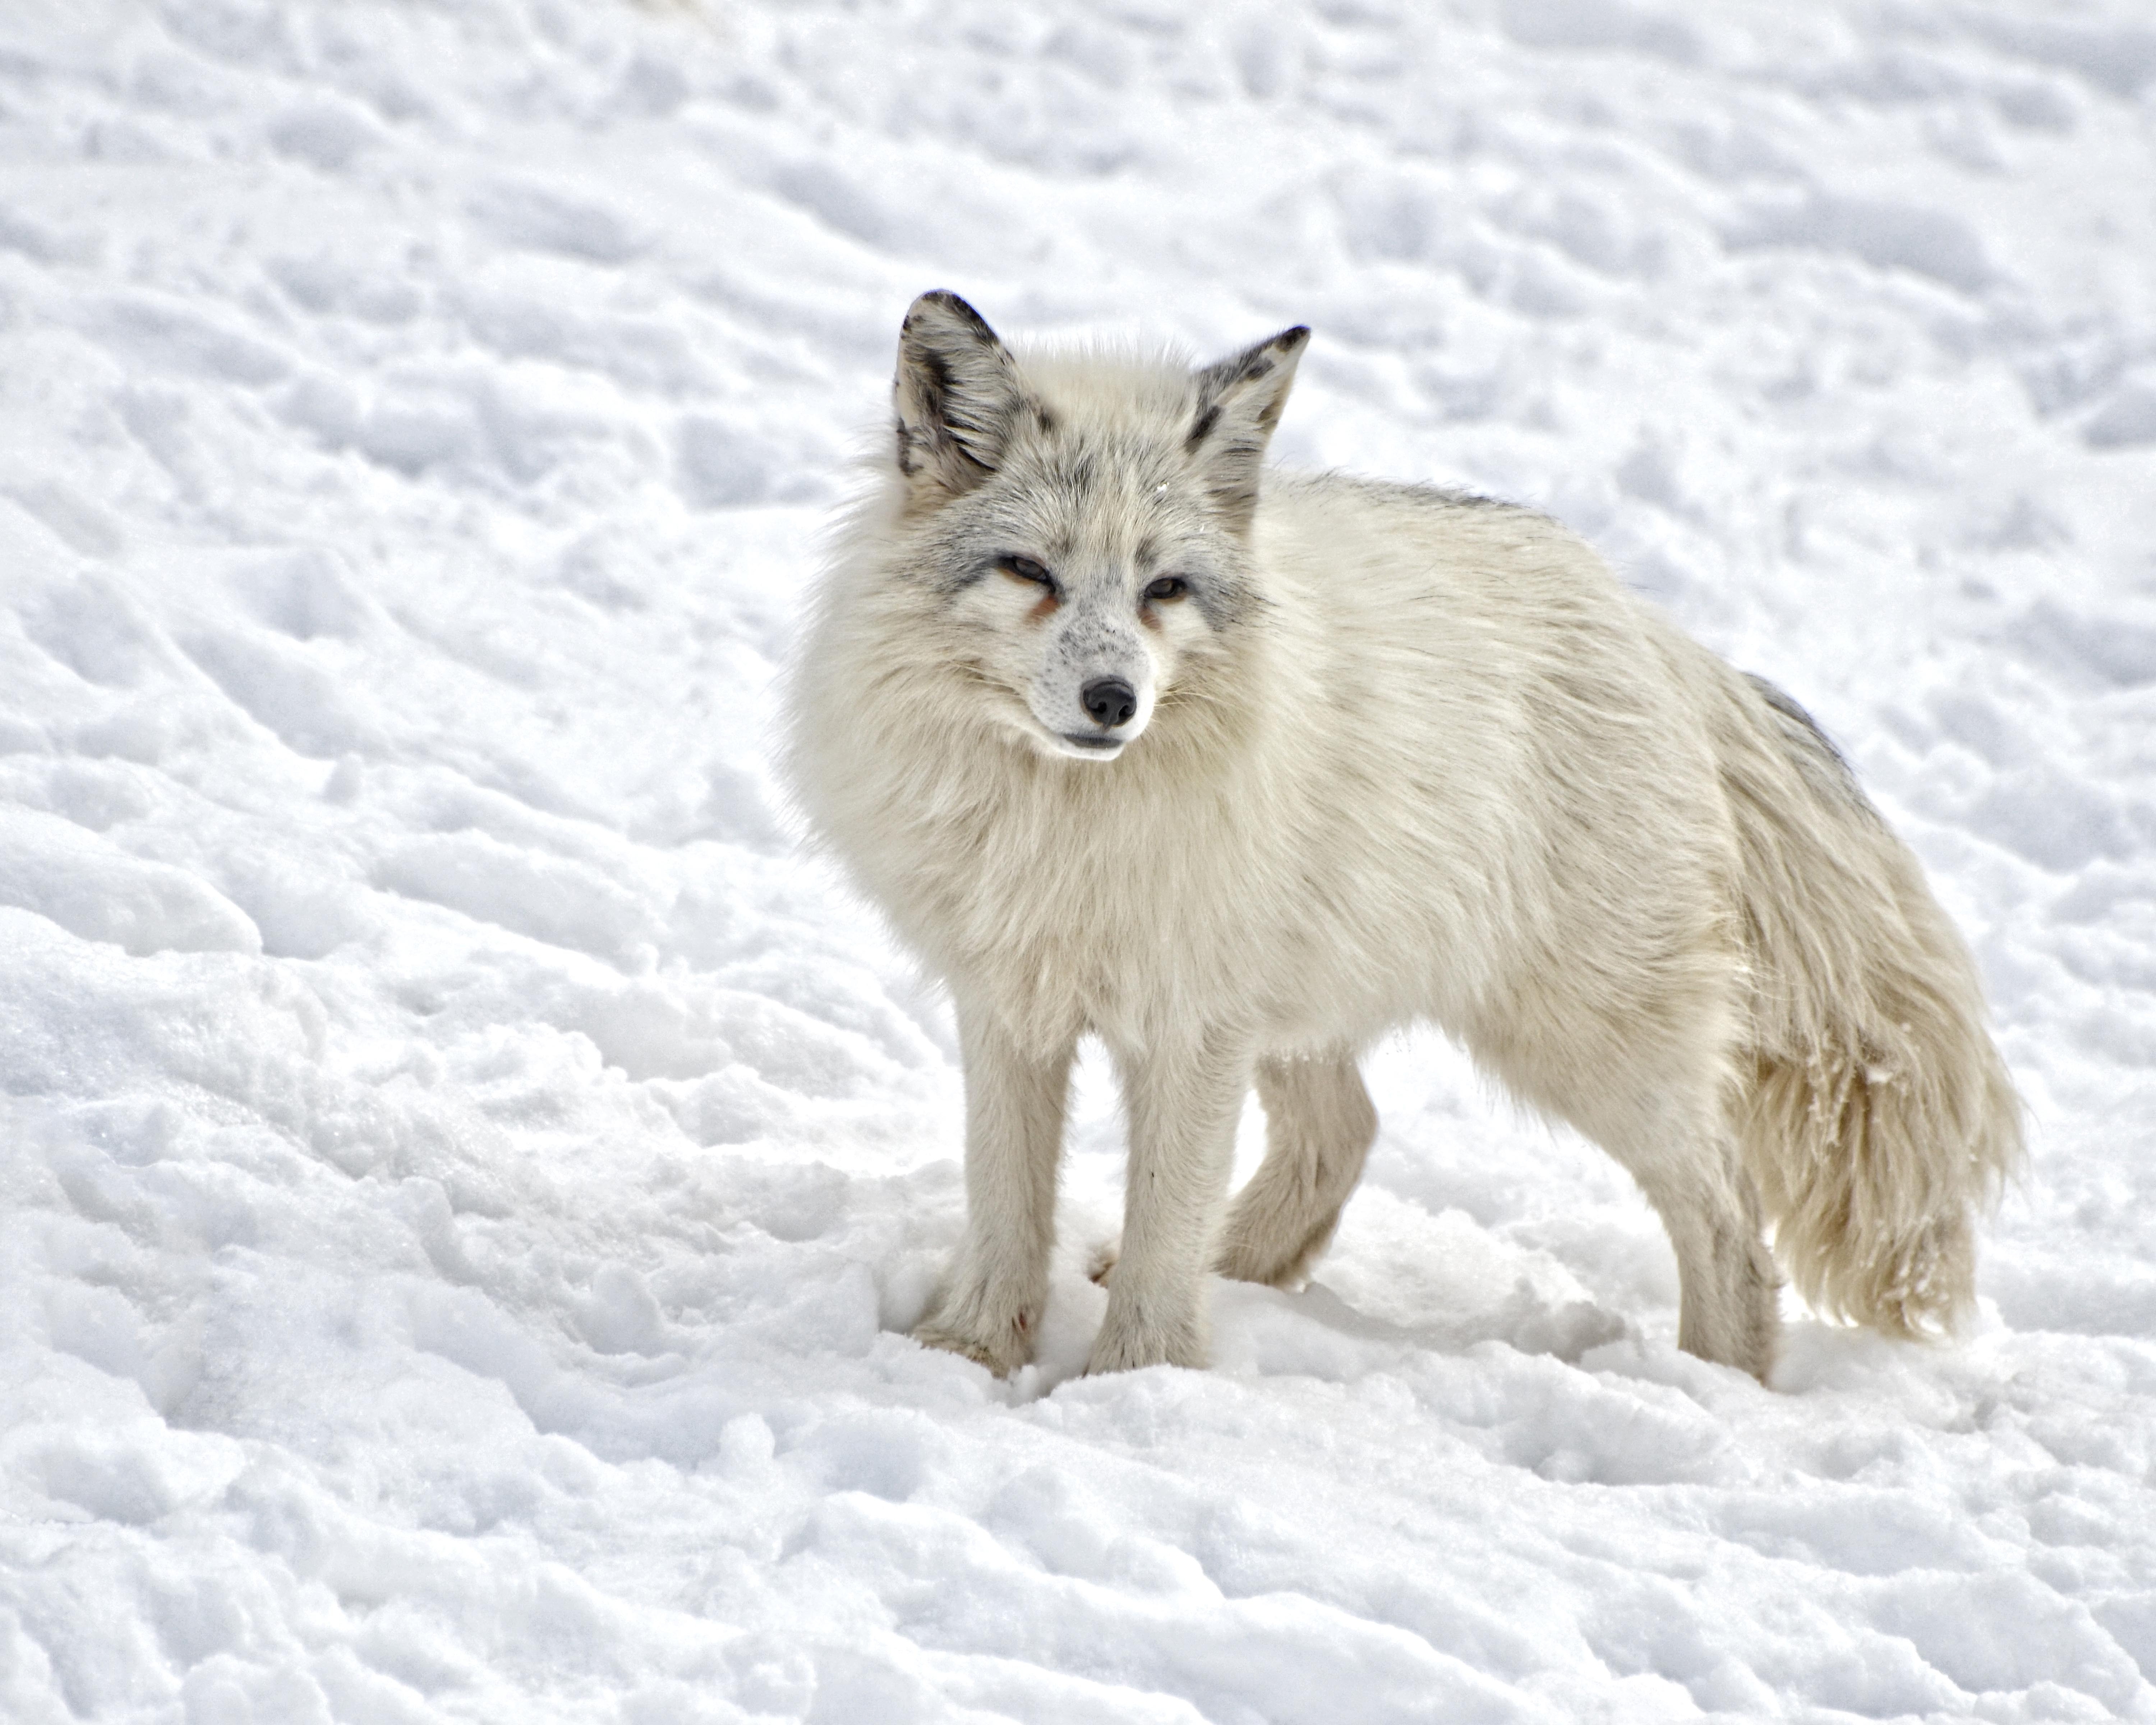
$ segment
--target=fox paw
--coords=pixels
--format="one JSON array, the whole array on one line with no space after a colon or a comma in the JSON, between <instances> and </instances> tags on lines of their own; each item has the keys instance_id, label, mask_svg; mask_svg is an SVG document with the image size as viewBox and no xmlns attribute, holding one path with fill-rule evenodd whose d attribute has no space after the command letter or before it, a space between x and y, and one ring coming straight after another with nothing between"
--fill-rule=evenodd
<instances>
[{"instance_id":1,"label":"fox paw","mask_svg":"<svg viewBox=\"0 0 2156 1725\"><path fill-rule=\"evenodd\" d=\"M959 1354L988 1368L997 1377L1004 1378L1026 1364L1031 1358L1033 1335L1037 1325L1032 1315L1022 1312L1002 1326L968 1323L939 1313L924 1321L911 1332L913 1338L922 1345Z\"/></svg>"},{"instance_id":2,"label":"fox paw","mask_svg":"<svg viewBox=\"0 0 2156 1725\"><path fill-rule=\"evenodd\" d=\"M1224 1278L1293 1290L1307 1281L1309 1267L1331 1239L1330 1225L1310 1240L1283 1248L1277 1241L1251 1240L1231 1234L1219 1246L1212 1270Z\"/></svg>"},{"instance_id":3,"label":"fox paw","mask_svg":"<svg viewBox=\"0 0 2156 1725\"><path fill-rule=\"evenodd\" d=\"M1209 1348L1202 1319L1167 1325L1126 1319L1121 1322L1112 1307L1091 1353L1086 1370L1089 1375L1136 1369L1163 1363L1202 1370L1209 1362Z\"/></svg>"}]
</instances>

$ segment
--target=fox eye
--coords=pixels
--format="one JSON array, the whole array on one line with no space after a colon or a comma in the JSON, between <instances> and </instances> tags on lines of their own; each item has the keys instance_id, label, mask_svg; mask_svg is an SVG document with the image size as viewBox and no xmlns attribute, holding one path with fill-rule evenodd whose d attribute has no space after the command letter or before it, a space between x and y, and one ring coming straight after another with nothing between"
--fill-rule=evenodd
<instances>
[{"instance_id":1,"label":"fox eye","mask_svg":"<svg viewBox=\"0 0 2156 1725\"><path fill-rule=\"evenodd\" d=\"M1143 598L1149 602L1165 602L1183 598L1189 590L1184 578L1172 576L1162 578L1152 582L1144 589Z\"/></svg>"},{"instance_id":2,"label":"fox eye","mask_svg":"<svg viewBox=\"0 0 2156 1725\"><path fill-rule=\"evenodd\" d=\"M1004 572L1020 580L1053 588L1055 583L1049 570L1035 560L1021 555L1009 554L1000 558L998 566Z\"/></svg>"}]
</instances>

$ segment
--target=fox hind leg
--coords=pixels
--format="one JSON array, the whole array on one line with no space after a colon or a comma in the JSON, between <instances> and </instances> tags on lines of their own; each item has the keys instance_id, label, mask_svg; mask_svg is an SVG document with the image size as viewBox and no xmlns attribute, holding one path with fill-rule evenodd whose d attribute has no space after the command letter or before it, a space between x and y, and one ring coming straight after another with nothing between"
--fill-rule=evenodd
<instances>
[{"instance_id":1,"label":"fox hind leg","mask_svg":"<svg viewBox=\"0 0 2156 1725\"><path fill-rule=\"evenodd\" d=\"M1378 1119L1352 1055L1332 1056L1265 1060L1256 1069L1256 1087L1267 1117L1267 1151L1262 1164L1234 1200L1217 1245L1214 1268L1229 1278L1286 1286L1296 1284L1332 1240L1342 1206L1360 1178Z\"/></svg>"},{"instance_id":2,"label":"fox hind leg","mask_svg":"<svg viewBox=\"0 0 2156 1725\"><path fill-rule=\"evenodd\" d=\"M1736 1122L1732 1000L1741 973L1719 946L1705 940L1666 955L1658 968L1635 974L1614 1004L1568 988L1569 973L1547 972L1556 982L1516 995L1496 1028L1469 1040L1471 1050L1521 1100L1568 1122L1630 1172L1662 1222L1677 1261L1681 1293L1678 1346L1696 1356L1747 1372L1763 1383L1774 1363L1779 1328L1779 1276L1763 1235L1762 1198L1744 1162ZM1620 969L1621 954L1604 963L1602 974Z\"/></svg>"},{"instance_id":3,"label":"fox hind leg","mask_svg":"<svg viewBox=\"0 0 2156 1725\"><path fill-rule=\"evenodd\" d=\"M1726 1132L1702 1128L1663 1147L1661 1153L1636 1158L1620 1153L1664 1224L1677 1260L1681 1294L1678 1346L1697 1357L1742 1369L1763 1382L1773 1365L1779 1334L1779 1276L1763 1238L1760 1199L1753 1181L1741 1164L1735 1138Z\"/></svg>"}]
</instances>

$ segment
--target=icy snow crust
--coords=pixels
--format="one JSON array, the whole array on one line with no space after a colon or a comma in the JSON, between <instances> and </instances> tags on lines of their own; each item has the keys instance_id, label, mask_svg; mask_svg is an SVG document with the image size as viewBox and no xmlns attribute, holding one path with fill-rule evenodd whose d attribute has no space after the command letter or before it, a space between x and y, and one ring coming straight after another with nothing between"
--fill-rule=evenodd
<instances>
[{"instance_id":1,"label":"icy snow crust","mask_svg":"<svg viewBox=\"0 0 2156 1725\"><path fill-rule=\"evenodd\" d=\"M1371 1721L2156 1717L2156 28L2140 5L1639 5L1549 0L840 5L18 1L0 24L0 1715L11 1721ZM828 872L795 854L768 769L773 680L860 429L876 437L901 310L942 285L1014 332L1142 331L1213 356L1297 321L1318 331L1280 439L1285 459L1474 486L1554 511L1719 649L1790 689L1845 748L1978 947L2035 1129L2035 1171L1991 1235L1977 1334L1931 1350L1794 1321L1774 1393L1676 1353L1673 1262L1648 1209L1599 1152L1506 1113L1441 1044L1405 1041L1373 1062L1385 1125L1367 1183L1308 1291L1216 1286L1217 1368L1075 1378L1102 1304L1082 1260L1116 1221L1121 1146L1111 1090L1088 1070L1042 1360L1009 1386L906 1339L960 1221L960 1090L948 1013Z\"/></svg>"}]
</instances>

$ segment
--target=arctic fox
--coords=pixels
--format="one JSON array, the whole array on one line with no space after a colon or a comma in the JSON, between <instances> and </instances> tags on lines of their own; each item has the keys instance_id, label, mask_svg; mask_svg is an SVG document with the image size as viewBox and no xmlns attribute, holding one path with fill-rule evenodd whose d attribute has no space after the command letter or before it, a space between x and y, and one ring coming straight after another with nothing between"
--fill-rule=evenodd
<instances>
[{"instance_id":1,"label":"arctic fox","mask_svg":"<svg viewBox=\"0 0 2156 1725\"><path fill-rule=\"evenodd\" d=\"M964 1057L968 1219L961 1246L917 1337L1008 1373L1028 1360L1045 1301L1069 1074L1081 1037L1104 1042L1122 1082L1129 1131L1126 1222L1089 1370L1206 1362L1205 1273L1291 1286L1328 1243L1376 1130L1357 1055L1395 1026L1434 1021L1522 1101L1594 1138L1633 1174L1667 1228L1681 1273L1680 1347L1764 1378L1775 1357L1779 1260L1815 1309L1907 1337L1943 1331L1972 1300L1974 1215L2020 1156L2019 1104L1989 1035L1972 957L1842 759L1794 701L1728 666L1620 585L1584 542L1538 513L1453 490L1262 468L1308 331L1296 326L1202 370L1122 352L1012 352L963 300L935 291L912 305L899 338L894 435L879 485L842 522L790 691L790 776L814 833L951 993ZM1227 1191L1241 1102L1254 1082L1269 1120L1265 1161L1230 1205Z\"/></svg>"}]
</instances>

